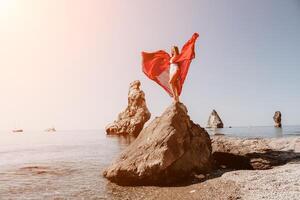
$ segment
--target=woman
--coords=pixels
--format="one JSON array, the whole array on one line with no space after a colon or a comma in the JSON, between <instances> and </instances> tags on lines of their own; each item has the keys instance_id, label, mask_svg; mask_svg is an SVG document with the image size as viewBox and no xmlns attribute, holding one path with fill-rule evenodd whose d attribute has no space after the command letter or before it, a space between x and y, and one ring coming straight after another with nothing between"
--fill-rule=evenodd
<instances>
[{"instance_id":1,"label":"woman","mask_svg":"<svg viewBox=\"0 0 300 200\"><path fill-rule=\"evenodd\" d=\"M174 46L171 51L171 56L166 52L162 50L157 51L152 53L142 52L142 68L147 77L159 84L174 100L175 102L179 102L179 97L181 93L184 82L187 75L190 64L193 58L195 58L195 54L194 49L195 43L198 37L198 33L194 33L192 37L186 42L182 48L180 54L178 48Z\"/></svg>"},{"instance_id":2,"label":"woman","mask_svg":"<svg viewBox=\"0 0 300 200\"><path fill-rule=\"evenodd\" d=\"M180 74L180 70L179 65L175 62L174 61L175 57L179 55L179 51L177 46L173 46L171 50L171 54L172 56L170 60L169 77L169 82L173 96L173 98L175 102L179 102L178 89L178 79Z\"/></svg>"}]
</instances>

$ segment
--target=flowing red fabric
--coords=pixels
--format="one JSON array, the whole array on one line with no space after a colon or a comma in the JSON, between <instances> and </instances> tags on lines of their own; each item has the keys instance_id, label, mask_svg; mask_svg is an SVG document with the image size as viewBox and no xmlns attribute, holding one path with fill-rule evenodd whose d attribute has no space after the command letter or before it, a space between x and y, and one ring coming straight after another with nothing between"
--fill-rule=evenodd
<instances>
[{"instance_id":1,"label":"flowing red fabric","mask_svg":"<svg viewBox=\"0 0 300 200\"><path fill-rule=\"evenodd\" d=\"M166 90L168 94L172 97L173 95L170 88L169 83L169 78L170 56L168 53L162 50L157 51L152 53L142 52L142 65L143 71L146 75L148 77L152 80L159 84L162 88ZM178 93L180 96L182 89L183 85L189 69L190 64L192 60L195 56L194 48L196 40L200 34L194 33L190 40L187 41L182 48L180 54L175 57L172 61L178 64L180 70L180 74L178 79Z\"/></svg>"}]
</instances>

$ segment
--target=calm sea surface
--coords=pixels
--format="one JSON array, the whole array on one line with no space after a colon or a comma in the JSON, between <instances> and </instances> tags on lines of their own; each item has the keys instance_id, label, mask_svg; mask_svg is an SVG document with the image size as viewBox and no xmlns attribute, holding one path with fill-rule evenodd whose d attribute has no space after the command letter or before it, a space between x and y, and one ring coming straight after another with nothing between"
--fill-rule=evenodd
<instances>
[{"instance_id":1,"label":"calm sea surface","mask_svg":"<svg viewBox=\"0 0 300 200\"><path fill-rule=\"evenodd\" d=\"M0 199L144 199L147 195L147 199L158 199L163 197L164 191L170 189L154 187L121 187L111 183L104 179L101 174L102 170L112 162L125 147L129 144L132 139L123 137L109 137L105 135L104 131L98 130L93 130L89 131L58 131L54 133L24 131L24 133L20 133L0 132ZM220 133L227 135L246 137L286 137L296 135L300 135L300 126L286 126L281 129L277 129L273 127L238 127L212 130L208 130L209 134ZM165 199L175 199L169 194Z\"/></svg>"}]
</instances>

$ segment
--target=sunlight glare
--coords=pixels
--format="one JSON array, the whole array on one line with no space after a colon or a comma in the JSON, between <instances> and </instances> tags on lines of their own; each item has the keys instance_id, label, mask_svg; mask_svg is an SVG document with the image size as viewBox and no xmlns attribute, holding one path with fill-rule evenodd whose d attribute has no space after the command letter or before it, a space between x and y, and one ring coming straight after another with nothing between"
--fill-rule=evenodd
<instances>
[{"instance_id":1,"label":"sunlight glare","mask_svg":"<svg viewBox=\"0 0 300 200\"><path fill-rule=\"evenodd\" d=\"M0 17L7 17L7 15L11 14L13 11L13 9L15 6L16 1L14 0L0 0Z\"/></svg>"}]
</instances>

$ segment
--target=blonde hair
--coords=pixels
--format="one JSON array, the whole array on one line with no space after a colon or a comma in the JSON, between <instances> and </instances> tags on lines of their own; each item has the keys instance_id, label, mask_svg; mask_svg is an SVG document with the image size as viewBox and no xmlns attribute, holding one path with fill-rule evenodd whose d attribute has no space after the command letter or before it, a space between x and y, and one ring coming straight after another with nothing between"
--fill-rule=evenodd
<instances>
[{"instance_id":1,"label":"blonde hair","mask_svg":"<svg viewBox=\"0 0 300 200\"><path fill-rule=\"evenodd\" d=\"M174 54L179 55L179 50L177 46L173 46L171 50L171 54L174 55Z\"/></svg>"}]
</instances>

